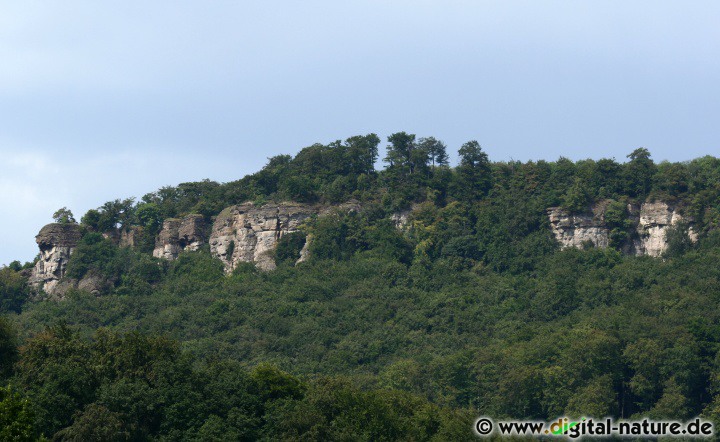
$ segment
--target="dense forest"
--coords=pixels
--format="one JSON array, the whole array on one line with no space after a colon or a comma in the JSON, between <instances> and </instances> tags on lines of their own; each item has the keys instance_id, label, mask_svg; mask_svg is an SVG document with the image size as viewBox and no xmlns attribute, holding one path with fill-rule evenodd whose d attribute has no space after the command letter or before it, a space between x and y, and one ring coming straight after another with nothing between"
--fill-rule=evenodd
<instances>
[{"instance_id":1,"label":"dense forest","mask_svg":"<svg viewBox=\"0 0 720 442\"><path fill-rule=\"evenodd\" d=\"M110 284L99 296L72 288L63 301L45 301L26 283L30 263L13 262L0 272L0 440L444 440L474 440L472 424L475 417L551 419L561 415L671 418L684 419L700 415L720 422L720 159L709 156L682 163L655 162L646 148L634 149L622 163L614 159L492 162L476 140L461 145L456 166L451 166L443 142L402 132L389 136L383 170L376 170L381 140L374 134L306 147L294 156L274 156L261 171L226 184L208 180L161 188L138 199L113 200L79 217L84 234L67 267L68 277L101 274ZM306 221L301 233L282 236L275 252L276 270L264 273L248 262L228 274L207 247L168 261L152 257L153 243L165 219L195 213L209 220L227 206L248 202L258 204L292 201L330 206L353 201L361 210L335 212ZM673 202L691 222L697 240L691 242L686 224L667 231L667 250L658 258L622 253L632 235L626 205L656 200ZM606 221L611 229L609 248L561 249L550 229L546 208L557 206L576 214L600 201L607 203ZM136 248L119 247L105 232L138 227L141 236ZM313 235L308 261L296 264L306 234ZM64 208L54 215L58 223L75 223L74 215ZM400 212L410 213L407 225L400 229L391 217Z\"/></svg>"}]
</instances>

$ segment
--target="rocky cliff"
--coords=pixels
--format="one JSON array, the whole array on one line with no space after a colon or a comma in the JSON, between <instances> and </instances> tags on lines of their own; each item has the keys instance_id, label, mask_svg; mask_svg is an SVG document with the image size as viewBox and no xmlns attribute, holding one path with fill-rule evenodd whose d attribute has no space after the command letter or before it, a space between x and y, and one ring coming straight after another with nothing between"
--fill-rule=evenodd
<instances>
[{"instance_id":1,"label":"rocky cliff","mask_svg":"<svg viewBox=\"0 0 720 442\"><path fill-rule=\"evenodd\" d=\"M643 203L639 208L633 205L628 205L626 216L633 223L632 242L627 245L625 252L637 255L647 255L659 258L667 248L666 235L668 228L682 222L686 222L690 225L689 234L691 240L695 241L697 237L692 228L692 220L683 216L678 208L661 201ZM562 248L593 246L603 248L608 247L610 230L605 221L605 210L608 203L604 201L596 204L586 213L576 214L571 214L559 207L554 207L547 209L552 232Z\"/></svg>"},{"instance_id":2,"label":"rocky cliff","mask_svg":"<svg viewBox=\"0 0 720 442\"><path fill-rule=\"evenodd\" d=\"M182 219L166 219L160 232L157 237L153 253L155 257L173 260L184 250L196 250L206 243L210 244L211 254L224 262L226 271L230 272L241 262L253 263L263 270L271 270L275 268L273 252L279 240L283 235L298 231L299 226L310 217L317 215L324 215L335 210L347 212L360 210L359 204L352 202L336 206L320 206L290 202L278 204L274 203L258 207L250 203L241 204L226 208L216 217L211 228L206 225L202 215L189 215ZM300 253L299 263L309 259L310 237Z\"/></svg>"},{"instance_id":3,"label":"rocky cliff","mask_svg":"<svg viewBox=\"0 0 720 442\"><path fill-rule=\"evenodd\" d=\"M571 214L559 207L553 207L548 209L548 214L552 230L557 240L560 244L562 248L572 247L581 248L587 245L603 248L609 246L609 229L605 226L604 215L604 206L600 205L594 205L591 211L581 214Z\"/></svg>"},{"instance_id":4,"label":"rocky cliff","mask_svg":"<svg viewBox=\"0 0 720 442\"><path fill-rule=\"evenodd\" d=\"M218 215L213 225L209 240L211 253L223 261L227 272L231 272L240 262L248 262L255 263L257 267L263 270L271 270L275 268L273 253L279 239L284 235L297 231L299 226L310 217L320 213L320 209L316 207L294 203L285 204L269 204L258 208L251 204L247 204L232 206L225 209ZM307 251L301 255L301 259L307 258Z\"/></svg>"},{"instance_id":5,"label":"rocky cliff","mask_svg":"<svg viewBox=\"0 0 720 442\"><path fill-rule=\"evenodd\" d=\"M637 228L638 238L635 243L635 250L637 255L647 255L656 257L661 255L667 248L666 234L669 227L677 224L681 222L687 222L690 226L688 233L691 240L696 242L697 236L692 227L692 220L683 216L676 207L671 206L664 202L646 202L641 206Z\"/></svg>"},{"instance_id":6,"label":"rocky cliff","mask_svg":"<svg viewBox=\"0 0 720 442\"><path fill-rule=\"evenodd\" d=\"M52 294L65 274L67 264L74 249L82 237L81 227L77 224L60 224L55 223L44 226L35 238L40 250L40 258L33 269L28 282L37 290L43 289L47 294Z\"/></svg>"},{"instance_id":7,"label":"rocky cliff","mask_svg":"<svg viewBox=\"0 0 720 442\"><path fill-rule=\"evenodd\" d=\"M141 235L143 231L143 228L138 226L134 226L127 229L122 229L119 234L118 245L121 247L128 247L133 248L137 246Z\"/></svg>"},{"instance_id":8,"label":"rocky cliff","mask_svg":"<svg viewBox=\"0 0 720 442\"><path fill-rule=\"evenodd\" d=\"M167 219L163 222L163 226L156 240L155 248L153 251L153 256L171 260L176 259L180 252L187 250L193 251L197 250L206 243L207 233L207 228L203 215L193 214L180 219Z\"/></svg>"},{"instance_id":9,"label":"rocky cliff","mask_svg":"<svg viewBox=\"0 0 720 442\"><path fill-rule=\"evenodd\" d=\"M209 227L202 215L189 215L179 219L166 219L157 237L153 256L172 260L185 250L194 251L209 243L211 254L224 262L226 271L230 272L241 262L253 263L262 270L271 270L275 268L273 252L282 236L299 230L302 224L311 217L324 215L333 211L356 211L360 209L357 203L329 207L315 206L296 203L268 204L260 207L248 203L225 208ZM40 250L40 258L30 274L29 282L37 290L59 298L69 288L74 287L94 293L101 293L109 283L94 275L88 275L80 281L72 281L64 278L68 261L82 236L82 228L76 224L55 224L44 226L35 238ZM632 226L624 252L639 255L660 256L667 248L666 234L669 228L682 222L688 223L690 240L698 238L692 228L692 220L682 215L679 208L661 201L626 206L625 218ZM593 205L586 213L572 214L558 207L550 207L547 212L553 234L562 247L609 247L611 232L605 218L608 203L603 201ZM138 227L115 233L112 239L122 246L133 247L140 232ZM394 214L391 218L400 230L407 228L411 211ZM308 260L309 248L312 238L308 237L297 262Z\"/></svg>"}]
</instances>

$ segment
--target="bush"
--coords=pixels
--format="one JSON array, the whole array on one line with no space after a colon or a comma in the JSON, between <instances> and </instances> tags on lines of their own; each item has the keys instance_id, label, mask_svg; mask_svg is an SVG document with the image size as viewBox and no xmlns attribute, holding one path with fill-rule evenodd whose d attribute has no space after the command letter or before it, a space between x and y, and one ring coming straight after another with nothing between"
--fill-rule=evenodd
<instances>
[{"instance_id":1,"label":"bush","mask_svg":"<svg viewBox=\"0 0 720 442\"><path fill-rule=\"evenodd\" d=\"M301 231L296 231L282 236L278 242L275 251L275 261L276 265L288 264L293 265L300 257L300 253L306 242L306 234Z\"/></svg>"}]
</instances>

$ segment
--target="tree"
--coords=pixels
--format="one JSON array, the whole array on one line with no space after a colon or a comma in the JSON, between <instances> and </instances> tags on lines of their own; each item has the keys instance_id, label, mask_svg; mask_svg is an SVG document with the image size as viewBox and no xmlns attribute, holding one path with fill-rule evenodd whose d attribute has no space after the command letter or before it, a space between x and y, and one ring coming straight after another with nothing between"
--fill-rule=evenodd
<instances>
[{"instance_id":1,"label":"tree","mask_svg":"<svg viewBox=\"0 0 720 442\"><path fill-rule=\"evenodd\" d=\"M578 213L583 212L588 209L591 199L590 195L585 186L584 182L578 177L576 177L572 186L568 190L564 197L563 204L563 208L572 213Z\"/></svg>"},{"instance_id":2,"label":"tree","mask_svg":"<svg viewBox=\"0 0 720 442\"><path fill-rule=\"evenodd\" d=\"M391 144L387 148L387 154L385 161L389 163L389 168L399 170L401 175L412 174L427 166L429 158L427 150L418 146L415 142L415 135L402 132L389 135L388 140Z\"/></svg>"},{"instance_id":3,"label":"tree","mask_svg":"<svg viewBox=\"0 0 720 442\"><path fill-rule=\"evenodd\" d=\"M10 311L19 313L28 296L28 292L25 278L16 270L10 267L4 267L0 269L0 313Z\"/></svg>"},{"instance_id":4,"label":"tree","mask_svg":"<svg viewBox=\"0 0 720 442\"><path fill-rule=\"evenodd\" d=\"M115 228L119 225L122 227L129 227L134 221L134 198L127 198L122 200L118 199L107 202L100 208L101 217L99 227L104 231L109 231Z\"/></svg>"},{"instance_id":5,"label":"tree","mask_svg":"<svg viewBox=\"0 0 720 442\"><path fill-rule=\"evenodd\" d=\"M656 171L656 167L652 159L649 151L642 147L635 150L626 157L631 160L624 166L624 177L625 191L629 196L641 198L647 196L652 187L653 179Z\"/></svg>"},{"instance_id":6,"label":"tree","mask_svg":"<svg viewBox=\"0 0 720 442\"><path fill-rule=\"evenodd\" d=\"M17 349L15 332L8 321L4 317L0 316L0 379L1 379L11 374L14 362L17 358L18 351Z\"/></svg>"},{"instance_id":7,"label":"tree","mask_svg":"<svg viewBox=\"0 0 720 442\"><path fill-rule=\"evenodd\" d=\"M9 387L6 388L0 387L0 440L5 441L31 441L35 440L33 433L33 426L34 416L29 401L21 396L20 394Z\"/></svg>"},{"instance_id":8,"label":"tree","mask_svg":"<svg viewBox=\"0 0 720 442\"><path fill-rule=\"evenodd\" d=\"M162 222L161 213L156 203L140 203L136 209L136 216L138 221L151 235L155 235L160 229Z\"/></svg>"},{"instance_id":9,"label":"tree","mask_svg":"<svg viewBox=\"0 0 720 442\"><path fill-rule=\"evenodd\" d=\"M624 200L619 201L611 200L606 207L604 216L606 225L610 229L609 240L609 245L614 248L620 249L630 240L634 225L633 220L629 218L627 208L627 202Z\"/></svg>"},{"instance_id":10,"label":"tree","mask_svg":"<svg viewBox=\"0 0 720 442\"><path fill-rule=\"evenodd\" d=\"M16 379L30 397L37 415L36 420L37 430L45 434L53 434L71 423L74 411L91 402L96 386L92 360L88 345L71 332L67 326L61 324L47 329L26 342L22 348L19 362L16 366Z\"/></svg>"},{"instance_id":11,"label":"tree","mask_svg":"<svg viewBox=\"0 0 720 442\"><path fill-rule=\"evenodd\" d=\"M119 225L123 227L128 227L136 222L135 215L134 198L129 198L122 200L118 199L107 202L97 209L90 209L81 219L81 223L98 232L107 232L117 228Z\"/></svg>"},{"instance_id":12,"label":"tree","mask_svg":"<svg viewBox=\"0 0 720 442\"><path fill-rule=\"evenodd\" d=\"M377 160L378 154L378 146L381 140L376 134L372 133L364 136L355 136L348 138L345 142L347 153L349 159L351 171L358 174L362 173L369 174L374 171L374 165Z\"/></svg>"},{"instance_id":13,"label":"tree","mask_svg":"<svg viewBox=\"0 0 720 442\"><path fill-rule=\"evenodd\" d=\"M433 167L437 166L448 166L449 158L446 152L446 146L442 141L436 140L433 136L428 138L421 138L419 141L419 147L426 151Z\"/></svg>"},{"instance_id":14,"label":"tree","mask_svg":"<svg viewBox=\"0 0 720 442\"><path fill-rule=\"evenodd\" d=\"M301 257L301 251L306 242L306 234L300 231L296 231L282 236L278 241L275 251L275 262L278 266L284 263L292 265Z\"/></svg>"},{"instance_id":15,"label":"tree","mask_svg":"<svg viewBox=\"0 0 720 442\"><path fill-rule=\"evenodd\" d=\"M691 405L682 388L678 383L675 377L672 377L665 382L662 396L657 402L653 408L648 414L651 418L660 419L688 419L692 414Z\"/></svg>"},{"instance_id":16,"label":"tree","mask_svg":"<svg viewBox=\"0 0 720 442\"><path fill-rule=\"evenodd\" d=\"M622 166L613 159L602 158L596 162L595 177L595 182L600 184L598 191L598 196L601 198L611 198L621 191L622 185L622 175L621 177Z\"/></svg>"},{"instance_id":17,"label":"tree","mask_svg":"<svg viewBox=\"0 0 720 442\"><path fill-rule=\"evenodd\" d=\"M298 399L303 396L306 387L300 380L270 364L266 363L262 363L255 367L250 374L251 378L257 385L259 396L266 400L276 400L286 398L293 398Z\"/></svg>"},{"instance_id":18,"label":"tree","mask_svg":"<svg viewBox=\"0 0 720 442\"><path fill-rule=\"evenodd\" d=\"M62 224L77 223L71 211L66 208L67 207L62 207L53 214L53 218L57 224L58 223Z\"/></svg>"},{"instance_id":19,"label":"tree","mask_svg":"<svg viewBox=\"0 0 720 442\"><path fill-rule=\"evenodd\" d=\"M58 432L56 436L61 436L62 440L93 441L116 441L118 442L130 440L130 435L124 428L121 414L110 411L105 405L92 403L84 408L83 412L77 412L74 417L73 424Z\"/></svg>"},{"instance_id":20,"label":"tree","mask_svg":"<svg viewBox=\"0 0 720 442\"><path fill-rule=\"evenodd\" d=\"M690 232L688 224L685 222L680 222L669 227L665 233L665 239L667 244L667 248L663 254L665 258L677 257L682 255L693 247L693 243L690 237L689 232Z\"/></svg>"},{"instance_id":21,"label":"tree","mask_svg":"<svg viewBox=\"0 0 720 442\"><path fill-rule=\"evenodd\" d=\"M94 231L99 231L99 226L101 215L99 211L95 209L90 209L81 219L81 223L89 228Z\"/></svg>"},{"instance_id":22,"label":"tree","mask_svg":"<svg viewBox=\"0 0 720 442\"><path fill-rule=\"evenodd\" d=\"M316 190L313 182L312 177L301 175L290 175L282 177L278 189L279 193L284 196L293 201L303 202L307 203L314 202L317 198Z\"/></svg>"},{"instance_id":23,"label":"tree","mask_svg":"<svg viewBox=\"0 0 720 442\"><path fill-rule=\"evenodd\" d=\"M570 399L566 411L567 415L574 417L578 417L587 416L599 418L616 414L617 404L617 398L613 386L613 380L610 374L605 374L594 378L585 385L577 389L575 393Z\"/></svg>"},{"instance_id":24,"label":"tree","mask_svg":"<svg viewBox=\"0 0 720 442\"><path fill-rule=\"evenodd\" d=\"M672 197L678 197L683 195L688 191L690 180L689 168L686 164L676 163L670 163L664 160L657 168L657 172L654 177L654 188L658 191Z\"/></svg>"},{"instance_id":25,"label":"tree","mask_svg":"<svg viewBox=\"0 0 720 442\"><path fill-rule=\"evenodd\" d=\"M492 186L492 171L488 156L482 149L480 145L477 141L473 140L462 145L458 152L460 156L460 163L456 170L458 175L458 184L456 190L456 194L459 199L477 199L487 194Z\"/></svg>"},{"instance_id":26,"label":"tree","mask_svg":"<svg viewBox=\"0 0 720 442\"><path fill-rule=\"evenodd\" d=\"M627 345L623 353L623 358L633 373L633 375L628 382L629 392L632 393L634 405L638 407L640 411L646 411L650 409L652 405L656 403L660 396L662 384L660 369L662 362L662 347L658 342L651 339L641 338Z\"/></svg>"}]
</instances>

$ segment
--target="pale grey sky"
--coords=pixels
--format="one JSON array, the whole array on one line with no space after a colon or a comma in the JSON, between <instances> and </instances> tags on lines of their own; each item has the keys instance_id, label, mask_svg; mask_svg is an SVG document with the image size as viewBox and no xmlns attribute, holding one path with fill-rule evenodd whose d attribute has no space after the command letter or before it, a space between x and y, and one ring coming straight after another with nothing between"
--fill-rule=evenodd
<instances>
[{"instance_id":1,"label":"pale grey sky","mask_svg":"<svg viewBox=\"0 0 720 442\"><path fill-rule=\"evenodd\" d=\"M476 138L494 160L623 157L639 145L649 148L656 160L686 160L719 152L720 1L423 1L153 1L68 2L0 1L0 264L32 259L36 252L34 236L58 207L67 206L78 216L110 199L142 195L162 186L206 178L225 182L258 170L270 155L295 152L307 145L373 132L383 137L400 130L443 139L454 153L463 142Z\"/></svg>"}]
</instances>

